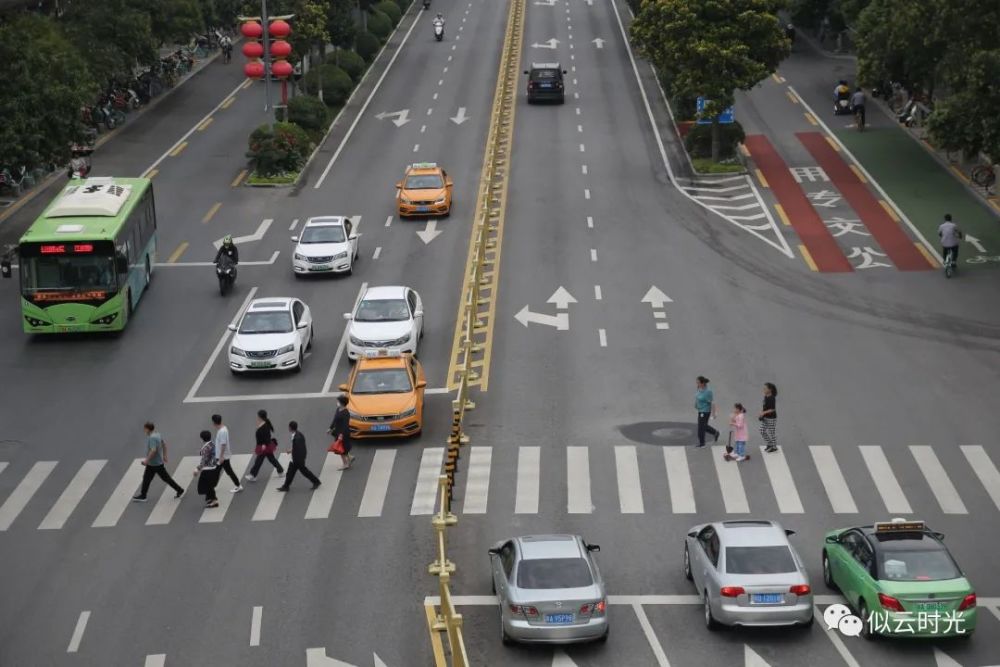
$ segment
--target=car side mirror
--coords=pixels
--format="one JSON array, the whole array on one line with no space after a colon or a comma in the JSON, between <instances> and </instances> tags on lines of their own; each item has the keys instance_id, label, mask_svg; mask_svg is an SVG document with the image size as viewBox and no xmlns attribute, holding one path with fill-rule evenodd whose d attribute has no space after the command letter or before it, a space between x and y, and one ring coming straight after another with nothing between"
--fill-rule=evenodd
<instances>
[{"instance_id":1,"label":"car side mirror","mask_svg":"<svg viewBox=\"0 0 1000 667\"><path fill-rule=\"evenodd\" d=\"M446 183L446 187L448 188L452 188L453 186L453 182L450 178Z\"/></svg>"},{"instance_id":2,"label":"car side mirror","mask_svg":"<svg viewBox=\"0 0 1000 667\"><path fill-rule=\"evenodd\" d=\"M347 384L345 383L339 385L339 390L343 392L348 392L349 388Z\"/></svg>"},{"instance_id":3,"label":"car side mirror","mask_svg":"<svg viewBox=\"0 0 1000 667\"><path fill-rule=\"evenodd\" d=\"M529 70L525 70L524 73L526 75L528 75L530 73Z\"/></svg>"},{"instance_id":4,"label":"car side mirror","mask_svg":"<svg viewBox=\"0 0 1000 667\"><path fill-rule=\"evenodd\" d=\"M563 75L568 74L567 70L562 70Z\"/></svg>"},{"instance_id":5,"label":"car side mirror","mask_svg":"<svg viewBox=\"0 0 1000 667\"><path fill-rule=\"evenodd\" d=\"M601 549L599 545L595 544L586 544L586 547L588 551L593 552L600 552Z\"/></svg>"},{"instance_id":6,"label":"car side mirror","mask_svg":"<svg viewBox=\"0 0 1000 667\"><path fill-rule=\"evenodd\" d=\"M793 530L787 529L785 531L786 536L791 536L796 534L797 533Z\"/></svg>"},{"instance_id":7,"label":"car side mirror","mask_svg":"<svg viewBox=\"0 0 1000 667\"><path fill-rule=\"evenodd\" d=\"M298 324L296 328L300 330L304 329L308 327L308 323L306 322L302 322Z\"/></svg>"},{"instance_id":8,"label":"car side mirror","mask_svg":"<svg viewBox=\"0 0 1000 667\"><path fill-rule=\"evenodd\" d=\"M426 387L427 382L425 381L427 380L421 380L416 383L416 388L419 389Z\"/></svg>"},{"instance_id":9,"label":"car side mirror","mask_svg":"<svg viewBox=\"0 0 1000 667\"><path fill-rule=\"evenodd\" d=\"M416 318L423 317L424 314L422 310L417 310L415 311L414 312L414 317Z\"/></svg>"},{"instance_id":10,"label":"car side mirror","mask_svg":"<svg viewBox=\"0 0 1000 667\"><path fill-rule=\"evenodd\" d=\"M343 315L344 319L348 321L352 320L352 316L353 317L351 313L344 313Z\"/></svg>"},{"instance_id":11,"label":"car side mirror","mask_svg":"<svg viewBox=\"0 0 1000 667\"><path fill-rule=\"evenodd\" d=\"M397 189L401 189L402 187L402 182L400 181L395 184L395 186Z\"/></svg>"},{"instance_id":12,"label":"car side mirror","mask_svg":"<svg viewBox=\"0 0 1000 667\"><path fill-rule=\"evenodd\" d=\"M237 329L236 325L232 324L229 324L227 328L228 328L229 331L231 331L235 332Z\"/></svg>"},{"instance_id":13,"label":"car side mirror","mask_svg":"<svg viewBox=\"0 0 1000 667\"><path fill-rule=\"evenodd\" d=\"M353 233L349 235L349 240L355 240L361 235L359 234Z\"/></svg>"},{"instance_id":14,"label":"car side mirror","mask_svg":"<svg viewBox=\"0 0 1000 667\"><path fill-rule=\"evenodd\" d=\"M499 548L495 547L492 547L488 549L487 553L492 556L495 556L499 554Z\"/></svg>"},{"instance_id":15,"label":"car side mirror","mask_svg":"<svg viewBox=\"0 0 1000 667\"><path fill-rule=\"evenodd\" d=\"M10 260L5 259L0 262L0 274L3 278L8 279L12 277L12 266Z\"/></svg>"},{"instance_id":16,"label":"car side mirror","mask_svg":"<svg viewBox=\"0 0 1000 667\"><path fill-rule=\"evenodd\" d=\"M691 531L687 533L687 535L688 537L695 538L697 537L697 531Z\"/></svg>"},{"instance_id":17,"label":"car side mirror","mask_svg":"<svg viewBox=\"0 0 1000 667\"><path fill-rule=\"evenodd\" d=\"M299 241L299 237L296 235L294 235L290 237L293 242L297 242Z\"/></svg>"},{"instance_id":18,"label":"car side mirror","mask_svg":"<svg viewBox=\"0 0 1000 667\"><path fill-rule=\"evenodd\" d=\"M837 536L832 535L825 537L825 542L828 544L835 544L839 543L839 540Z\"/></svg>"}]
</instances>

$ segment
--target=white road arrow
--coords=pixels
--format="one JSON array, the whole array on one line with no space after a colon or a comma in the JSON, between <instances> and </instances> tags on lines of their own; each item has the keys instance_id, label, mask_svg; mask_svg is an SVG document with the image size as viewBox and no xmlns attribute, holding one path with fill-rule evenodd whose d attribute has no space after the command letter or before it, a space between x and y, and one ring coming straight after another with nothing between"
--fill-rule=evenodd
<instances>
[{"instance_id":1,"label":"white road arrow","mask_svg":"<svg viewBox=\"0 0 1000 667\"><path fill-rule=\"evenodd\" d=\"M239 244L261 240L274 220L270 219L264 219L254 234L235 237L233 237L233 244ZM214 245L217 249L221 247L223 240L220 238L214 242Z\"/></svg>"},{"instance_id":2,"label":"white road arrow","mask_svg":"<svg viewBox=\"0 0 1000 667\"><path fill-rule=\"evenodd\" d=\"M534 2L534 5L541 6L553 6L556 4L556 0L547 0L539 2L539 1Z\"/></svg>"},{"instance_id":3,"label":"white road arrow","mask_svg":"<svg viewBox=\"0 0 1000 667\"><path fill-rule=\"evenodd\" d=\"M771 667L763 658L747 645L745 645L744 657L745 667Z\"/></svg>"},{"instance_id":4,"label":"white road arrow","mask_svg":"<svg viewBox=\"0 0 1000 667\"><path fill-rule=\"evenodd\" d=\"M555 315L549 315L532 312L526 304L514 317L526 327L532 322L538 324L549 326L561 331L569 329L569 316L567 312L562 312Z\"/></svg>"},{"instance_id":5,"label":"white road arrow","mask_svg":"<svg viewBox=\"0 0 1000 667\"><path fill-rule=\"evenodd\" d=\"M547 303L554 304L561 310L567 309L570 303L577 303L577 300L564 288L560 286L547 301Z\"/></svg>"},{"instance_id":6,"label":"white road arrow","mask_svg":"<svg viewBox=\"0 0 1000 667\"><path fill-rule=\"evenodd\" d=\"M671 303L672 299L655 286L652 285L640 302L651 304L652 308L657 309L663 308L665 303Z\"/></svg>"},{"instance_id":7,"label":"white road arrow","mask_svg":"<svg viewBox=\"0 0 1000 667\"><path fill-rule=\"evenodd\" d=\"M392 122L398 127L400 127L409 122L408 114L409 114L408 108L393 112L382 112L376 115L376 118L381 120L386 118L395 117Z\"/></svg>"},{"instance_id":8,"label":"white road arrow","mask_svg":"<svg viewBox=\"0 0 1000 667\"><path fill-rule=\"evenodd\" d=\"M595 44L598 49L603 49L603 46L605 41L601 38L595 38L595 39L591 41Z\"/></svg>"},{"instance_id":9,"label":"white road arrow","mask_svg":"<svg viewBox=\"0 0 1000 667\"><path fill-rule=\"evenodd\" d=\"M457 115L449 119L458 125L460 125L467 120L468 120L468 116L466 114L466 107L459 107Z\"/></svg>"},{"instance_id":10,"label":"white road arrow","mask_svg":"<svg viewBox=\"0 0 1000 667\"><path fill-rule=\"evenodd\" d=\"M552 667L577 667L577 665L562 649L556 649L553 654Z\"/></svg>"},{"instance_id":11,"label":"white road arrow","mask_svg":"<svg viewBox=\"0 0 1000 667\"><path fill-rule=\"evenodd\" d=\"M307 667L357 667L356 665L338 660L327 656L325 648L311 648L306 650ZM387 667L385 662L380 659L378 655L373 653L373 663L374 667Z\"/></svg>"},{"instance_id":12,"label":"white road arrow","mask_svg":"<svg viewBox=\"0 0 1000 667\"><path fill-rule=\"evenodd\" d=\"M427 221L425 229L417 231L417 234L425 244L428 244L444 231L436 229L437 221L433 219Z\"/></svg>"},{"instance_id":13,"label":"white road arrow","mask_svg":"<svg viewBox=\"0 0 1000 667\"><path fill-rule=\"evenodd\" d=\"M965 235L965 240L969 243L973 245L979 253L984 254L986 253L986 250L982 243L979 239L968 234Z\"/></svg>"},{"instance_id":14,"label":"white road arrow","mask_svg":"<svg viewBox=\"0 0 1000 667\"><path fill-rule=\"evenodd\" d=\"M547 42L541 44L537 43L533 43L531 46L534 48L539 48L556 49L560 41L554 38L550 38Z\"/></svg>"}]
</instances>

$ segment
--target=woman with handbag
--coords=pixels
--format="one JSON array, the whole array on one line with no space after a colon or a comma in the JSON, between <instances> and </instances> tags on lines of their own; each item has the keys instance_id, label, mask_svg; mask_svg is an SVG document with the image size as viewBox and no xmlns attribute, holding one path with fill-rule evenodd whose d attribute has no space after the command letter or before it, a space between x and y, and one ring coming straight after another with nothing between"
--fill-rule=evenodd
<instances>
[{"instance_id":1,"label":"woman with handbag","mask_svg":"<svg viewBox=\"0 0 1000 667\"><path fill-rule=\"evenodd\" d=\"M349 423L350 415L348 408L348 397L342 394L337 397L338 406L328 432L333 436L334 441L328 450L341 456L342 464L338 469L343 470L350 468L355 457L350 453L352 448Z\"/></svg>"},{"instance_id":2,"label":"woman with handbag","mask_svg":"<svg viewBox=\"0 0 1000 667\"><path fill-rule=\"evenodd\" d=\"M275 454L279 443L274 436L274 428L268 417L266 410L260 409L257 413L257 427L255 433L256 446L254 451L256 458L250 472L244 477L251 482L255 482L265 458L271 463L280 475L284 475L284 470Z\"/></svg>"},{"instance_id":3,"label":"woman with handbag","mask_svg":"<svg viewBox=\"0 0 1000 667\"><path fill-rule=\"evenodd\" d=\"M197 489L199 494L204 496L206 500L205 507L213 508L219 505L215 490L218 483L221 471L215 456L215 446L212 440L211 431L203 430L200 434L202 445L199 452L200 460L193 474L198 477Z\"/></svg>"}]
</instances>

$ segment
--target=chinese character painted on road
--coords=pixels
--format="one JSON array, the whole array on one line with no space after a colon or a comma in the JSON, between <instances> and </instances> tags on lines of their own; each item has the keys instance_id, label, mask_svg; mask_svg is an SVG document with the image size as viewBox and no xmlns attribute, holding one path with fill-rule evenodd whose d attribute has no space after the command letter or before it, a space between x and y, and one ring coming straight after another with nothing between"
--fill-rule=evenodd
<instances>
[{"instance_id":1,"label":"chinese character painted on road","mask_svg":"<svg viewBox=\"0 0 1000 667\"><path fill-rule=\"evenodd\" d=\"M835 217L824 221L834 237L839 237L849 233L852 233L864 236L870 236L859 219L848 219L839 217Z\"/></svg>"},{"instance_id":2,"label":"chinese character painted on road","mask_svg":"<svg viewBox=\"0 0 1000 667\"><path fill-rule=\"evenodd\" d=\"M807 197L811 200L814 206L818 207L833 208L841 200L841 196L835 191L821 190L823 191L807 193Z\"/></svg>"},{"instance_id":3,"label":"chinese character painted on road","mask_svg":"<svg viewBox=\"0 0 1000 667\"><path fill-rule=\"evenodd\" d=\"M880 267L891 268L890 264L875 261L874 257L886 257L888 256L869 247L853 247L847 258L848 260L861 258L861 264L854 265L856 269L866 269Z\"/></svg>"},{"instance_id":4,"label":"chinese character painted on road","mask_svg":"<svg viewBox=\"0 0 1000 667\"><path fill-rule=\"evenodd\" d=\"M814 182L828 182L829 178L821 167L816 166L812 167L797 167L789 168L797 183L801 183L805 181Z\"/></svg>"}]
</instances>

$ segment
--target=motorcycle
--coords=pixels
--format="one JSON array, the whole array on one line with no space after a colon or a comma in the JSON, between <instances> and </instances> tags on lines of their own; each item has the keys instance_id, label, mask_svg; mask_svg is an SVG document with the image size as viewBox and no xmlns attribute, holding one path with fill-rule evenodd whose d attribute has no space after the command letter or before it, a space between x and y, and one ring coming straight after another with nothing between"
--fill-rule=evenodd
<instances>
[{"instance_id":1,"label":"motorcycle","mask_svg":"<svg viewBox=\"0 0 1000 667\"><path fill-rule=\"evenodd\" d=\"M216 272L219 283L220 296L225 296L228 291L231 291L235 283L237 275L237 265L226 255L222 255L216 265Z\"/></svg>"},{"instance_id":2,"label":"motorcycle","mask_svg":"<svg viewBox=\"0 0 1000 667\"><path fill-rule=\"evenodd\" d=\"M431 0L423 0L423 9L425 10L429 10L431 4Z\"/></svg>"},{"instance_id":3,"label":"motorcycle","mask_svg":"<svg viewBox=\"0 0 1000 667\"><path fill-rule=\"evenodd\" d=\"M850 97L848 93L847 95L839 95L835 98L834 115L849 115L853 112L850 103Z\"/></svg>"},{"instance_id":4,"label":"motorcycle","mask_svg":"<svg viewBox=\"0 0 1000 667\"><path fill-rule=\"evenodd\" d=\"M444 24L439 22L433 23L434 31L434 36L437 41L442 41L443 39Z\"/></svg>"},{"instance_id":5,"label":"motorcycle","mask_svg":"<svg viewBox=\"0 0 1000 667\"><path fill-rule=\"evenodd\" d=\"M88 155L79 153L74 153L68 168L68 178L73 179L86 179L91 169L91 163Z\"/></svg>"}]
</instances>

